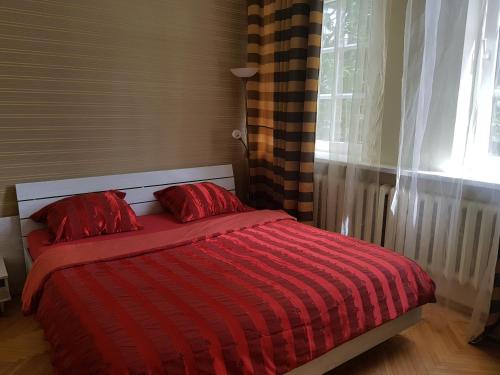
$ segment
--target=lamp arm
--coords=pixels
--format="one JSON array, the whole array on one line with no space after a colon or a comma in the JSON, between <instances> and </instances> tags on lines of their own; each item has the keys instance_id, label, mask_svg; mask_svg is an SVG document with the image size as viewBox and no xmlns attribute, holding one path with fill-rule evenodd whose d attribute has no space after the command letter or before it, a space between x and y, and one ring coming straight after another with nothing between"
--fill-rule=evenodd
<instances>
[{"instance_id":1,"label":"lamp arm","mask_svg":"<svg viewBox=\"0 0 500 375\"><path fill-rule=\"evenodd\" d=\"M243 141L244 140L240 138L239 140L242 144L244 147L247 154L249 153L249 150L247 144Z\"/></svg>"},{"instance_id":2,"label":"lamp arm","mask_svg":"<svg viewBox=\"0 0 500 375\"><path fill-rule=\"evenodd\" d=\"M246 144L241 138L240 140L242 144L243 144L245 148L246 154L248 160L250 159L250 155L248 141L248 101L247 84L248 78L242 78L242 83L244 94L245 125L245 132Z\"/></svg>"}]
</instances>

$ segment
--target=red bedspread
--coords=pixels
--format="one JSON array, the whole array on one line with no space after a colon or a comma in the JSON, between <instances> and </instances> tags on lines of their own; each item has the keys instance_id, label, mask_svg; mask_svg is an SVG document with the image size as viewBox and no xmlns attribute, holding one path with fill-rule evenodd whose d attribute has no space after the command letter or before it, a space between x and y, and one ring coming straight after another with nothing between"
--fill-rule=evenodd
<instances>
[{"instance_id":1,"label":"red bedspread","mask_svg":"<svg viewBox=\"0 0 500 375\"><path fill-rule=\"evenodd\" d=\"M60 373L175 374L215 373L220 374L266 374L283 373L311 360L344 342L425 303L434 301L434 283L417 264L395 253L367 243L299 224L284 213L258 211L212 219L189 227L147 235L129 238L125 241L105 241L107 249L75 246L62 261L56 251L46 251L36 260L23 293L24 312L35 312L54 350L53 364Z\"/></svg>"}]
</instances>

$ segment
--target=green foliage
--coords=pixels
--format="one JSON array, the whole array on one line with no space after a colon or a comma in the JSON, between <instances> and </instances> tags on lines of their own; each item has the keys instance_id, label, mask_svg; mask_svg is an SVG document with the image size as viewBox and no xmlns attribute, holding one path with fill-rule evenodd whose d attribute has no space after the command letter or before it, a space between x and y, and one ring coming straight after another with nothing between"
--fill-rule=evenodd
<instances>
[{"instance_id":1,"label":"green foliage","mask_svg":"<svg viewBox=\"0 0 500 375\"><path fill-rule=\"evenodd\" d=\"M336 98L336 95L353 93L354 87L356 60L356 44L358 40L359 9L361 0L334 0L324 2L321 64L319 82L319 93L323 95L327 94L331 96L318 100L317 139L329 140L332 130L334 140L340 142L346 141L347 131L349 125L351 108L351 98ZM341 75L335 79L337 72L337 63L341 68Z\"/></svg>"},{"instance_id":2,"label":"green foliage","mask_svg":"<svg viewBox=\"0 0 500 375\"><path fill-rule=\"evenodd\" d=\"M490 133L490 153L496 156L500 156L500 99L495 97L493 105L493 116L491 128Z\"/></svg>"}]
</instances>

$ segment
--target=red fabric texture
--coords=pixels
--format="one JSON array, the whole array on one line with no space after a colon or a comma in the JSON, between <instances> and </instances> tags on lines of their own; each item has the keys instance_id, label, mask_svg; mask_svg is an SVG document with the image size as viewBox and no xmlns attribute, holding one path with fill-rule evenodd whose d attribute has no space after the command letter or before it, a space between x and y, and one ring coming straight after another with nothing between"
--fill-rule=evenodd
<instances>
[{"instance_id":1,"label":"red fabric texture","mask_svg":"<svg viewBox=\"0 0 500 375\"><path fill-rule=\"evenodd\" d=\"M179 223L170 213L160 213L162 214L157 214L138 216L137 219L144 228L139 232L142 234L146 234L178 228L185 224ZM27 237L29 253L33 261L46 251L51 249L58 248L62 250L66 249L66 242L62 242L54 244L50 244L51 234L46 228L30 232ZM137 236L137 231L129 231L100 236L83 238L78 240L71 241L72 244L77 244L92 243L111 240L133 236Z\"/></svg>"},{"instance_id":2,"label":"red fabric texture","mask_svg":"<svg viewBox=\"0 0 500 375\"><path fill-rule=\"evenodd\" d=\"M169 187L154 193L155 197L165 209L171 213L178 220L183 223L225 213L250 211L251 209L243 204L235 195L223 188L215 184L208 182L180 185Z\"/></svg>"},{"instance_id":3,"label":"red fabric texture","mask_svg":"<svg viewBox=\"0 0 500 375\"><path fill-rule=\"evenodd\" d=\"M51 236L51 242L54 243L77 240L83 238L107 234L138 230L142 228L138 221L134 212L123 198L125 197L126 193L118 191L105 191L107 192L88 193L65 198L48 205L31 215L31 219L38 222L46 223Z\"/></svg>"},{"instance_id":4,"label":"red fabric texture","mask_svg":"<svg viewBox=\"0 0 500 375\"><path fill-rule=\"evenodd\" d=\"M129 256L123 250L119 258L74 264L48 271L40 286L41 296L32 300L31 306L54 349L53 364L60 373L85 374L123 373L216 374L282 374L319 356L344 342L428 302L434 302L434 284L428 275L414 262L396 253L362 241L317 229L280 216L269 217L269 212L257 211L220 218L214 217L202 226L193 225L189 231L178 229L147 235L155 247L163 235L165 246L148 249L143 240L142 254L138 255L140 241L107 242L111 253L124 246L131 246ZM57 252L46 251L35 263L32 271L39 272L43 258L57 258ZM175 245L174 237L184 239ZM23 306L27 296L23 293Z\"/></svg>"}]
</instances>

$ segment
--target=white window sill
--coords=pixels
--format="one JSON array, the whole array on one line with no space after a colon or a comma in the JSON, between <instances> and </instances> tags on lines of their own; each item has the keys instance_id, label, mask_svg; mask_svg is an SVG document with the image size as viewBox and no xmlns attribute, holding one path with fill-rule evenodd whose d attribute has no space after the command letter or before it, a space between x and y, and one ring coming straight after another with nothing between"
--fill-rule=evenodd
<instances>
[{"instance_id":1,"label":"white window sill","mask_svg":"<svg viewBox=\"0 0 500 375\"><path fill-rule=\"evenodd\" d=\"M467 176L463 177L463 185L472 187L483 188L493 190L500 190L500 169L498 173L493 172L494 176ZM451 182L462 177L456 174L443 172L419 171L418 174L430 180L445 182ZM346 157L339 157L339 160L329 160L328 152L322 151L316 151L315 156L316 162L323 164L335 163L334 164L346 166ZM366 164L358 164L358 167L369 170L377 170L383 173L395 175L397 174L397 169L395 166L385 165L380 165L378 166ZM402 176L409 176L412 172L408 170L402 170Z\"/></svg>"}]
</instances>

